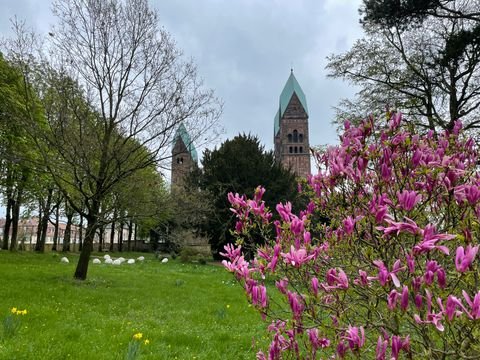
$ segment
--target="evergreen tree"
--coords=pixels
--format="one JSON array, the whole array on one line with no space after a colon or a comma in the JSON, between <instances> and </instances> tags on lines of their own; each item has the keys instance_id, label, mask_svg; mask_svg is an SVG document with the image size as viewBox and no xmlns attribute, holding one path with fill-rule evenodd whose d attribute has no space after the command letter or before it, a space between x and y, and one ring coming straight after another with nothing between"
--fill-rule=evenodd
<instances>
[{"instance_id":1,"label":"evergreen tree","mask_svg":"<svg viewBox=\"0 0 480 360\"><path fill-rule=\"evenodd\" d=\"M205 150L202 162L203 168L191 174L187 182L196 184L201 190L206 191L210 194L214 208L213 215L206 218L201 229L209 236L214 256L218 256L218 252L222 251L224 244L235 242L230 230L235 228L235 217L231 210L227 197L228 193L250 194L257 186L261 185L269 189L264 198L268 207L274 208L276 203L296 198L297 181L294 174L276 162L272 151L266 151L255 136L242 134L222 143L219 148L212 151ZM243 244L246 248L257 244Z\"/></svg>"}]
</instances>

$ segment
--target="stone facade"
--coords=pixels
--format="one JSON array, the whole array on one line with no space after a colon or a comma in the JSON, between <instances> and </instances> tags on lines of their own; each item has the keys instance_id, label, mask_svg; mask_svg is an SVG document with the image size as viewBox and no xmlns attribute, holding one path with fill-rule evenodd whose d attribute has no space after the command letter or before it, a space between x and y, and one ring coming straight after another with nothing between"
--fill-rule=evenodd
<instances>
[{"instance_id":1,"label":"stone facade","mask_svg":"<svg viewBox=\"0 0 480 360\"><path fill-rule=\"evenodd\" d=\"M290 169L298 176L305 177L311 173L309 142L308 114L306 108L306 102L304 94L296 94L301 91L292 73L281 96L280 103L280 108L276 120L278 128L274 137L275 147L275 158L284 166ZM295 86L290 86L288 82L295 82ZM299 97L303 97L303 104Z\"/></svg>"}]
</instances>

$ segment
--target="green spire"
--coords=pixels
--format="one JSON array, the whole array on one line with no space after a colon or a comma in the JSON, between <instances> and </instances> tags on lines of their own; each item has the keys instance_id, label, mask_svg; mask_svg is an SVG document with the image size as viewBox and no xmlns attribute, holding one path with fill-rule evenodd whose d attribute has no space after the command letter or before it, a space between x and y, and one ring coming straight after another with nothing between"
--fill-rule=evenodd
<instances>
[{"instance_id":1,"label":"green spire","mask_svg":"<svg viewBox=\"0 0 480 360\"><path fill-rule=\"evenodd\" d=\"M175 139L176 142L179 136L185 145L190 155L195 163L198 163L198 159L197 152L189 135L183 123L181 123L176 132Z\"/></svg>"},{"instance_id":2,"label":"green spire","mask_svg":"<svg viewBox=\"0 0 480 360\"><path fill-rule=\"evenodd\" d=\"M305 95L293 73L293 69L291 69L290 75L281 93L279 101L279 110L275 116L274 123L274 134L276 135L280 128L280 120L284 114L287 107L294 93L295 93L299 100L303 108L308 116L308 111L306 99Z\"/></svg>"}]
</instances>

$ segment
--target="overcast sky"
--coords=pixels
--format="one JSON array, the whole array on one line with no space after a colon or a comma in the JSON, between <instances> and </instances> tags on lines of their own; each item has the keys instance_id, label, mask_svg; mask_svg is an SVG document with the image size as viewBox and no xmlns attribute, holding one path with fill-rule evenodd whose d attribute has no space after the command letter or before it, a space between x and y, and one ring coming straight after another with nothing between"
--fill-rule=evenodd
<instances>
[{"instance_id":1,"label":"overcast sky","mask_svg":"<svg viewBox=\"0 0 480 360\"><path fill-rule=\"evenodd\" d=\"M352 96L355 89L339 80L328 79L325 68L327 55L346 51L362 34L358 19L359 0L153 0L149 3L158 10L161 24L171 33L186 57L192 57L197 64L199 73L207 86L214 89L217 95L224 103L222 122L225 132L219 142L243 132L258 135L263 145L268 149L273 149L273 120L278 107L279 96L289 75L291 67L307 98L310 118L310 145L335 144L338 138L331 123L334 113L332 108L343 98ZM0 34L6 36L10 33L10 18L16 15L37 31L45 34L54 23L49 0L0 0Z\"/></svg>"}]
</instances>

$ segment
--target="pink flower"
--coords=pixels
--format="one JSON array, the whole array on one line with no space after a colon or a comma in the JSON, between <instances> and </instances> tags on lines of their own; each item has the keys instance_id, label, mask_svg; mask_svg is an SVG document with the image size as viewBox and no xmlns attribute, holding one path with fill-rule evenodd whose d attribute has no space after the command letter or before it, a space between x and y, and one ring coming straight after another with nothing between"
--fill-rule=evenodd
<instances>
[{"instance_id":1,"label":"pink flower","mask_svg":"<svg viewBox=\"0 0 480 360\"><path fill-rule=\"evenodd\" d=\"M362 270L359 270L359 277L354 280L354 284L364 286L370 286L370 281L372 278L373 277L368 277L366 272Z\"/></svg>"},{"instance_id":2,"label":"pink flower","mask_svg":"<svg viewBox=\"0 0 480 360\"><path fill-rule=\"evenodd\" d=\"M414 221L406 217L405 218L406 222L395 222L391 216L387 215L384 220L391 226L386 227L380 226L375 228L382 231L383 231L385 235L389 235L393 233L400 234L401 232L405 232L410 233L414 235L420 232L421 229L418 226Z\"/></svg>"},{"instance_id":3,"label":"pink flower","mask_svg":"<svg viewBox=\"0 0 480 360\"><path fill-rule=\"evenodd\" d=\"M327 271L326 278L328 286L323 283L322 282L321 287L326 291L330 291L336 289L348 289L349 285L348 278L344 271L340 268L339 268L337 273L337 269L332 268Z\"/></svg>"},{"instance_id":4,"label":"pink flower","mask_svg":"<svg viewBox=\"0 0 480 360\"><path fill-rule=\"evenodd\" d=\"M401 296L401 308L404 312L408 308L409 298L408 299L409 295L408 287L405 285L404 284Z\"/></svg>"},{"instance_id":5,"label":"pink flower","mask_svg":"<svg viewBox=\"0 0 480 360\"><path fill-rule=\"evenodd\" d=\"M456 251L456 256L455 263L457 271L462 273L468 270L468 269L472 263L475 258L479 248L479 246L471 247L473 246L469 245L465 249L461 246L458 247Z\"/></svg>"},{"instance_id":6,"label":"pink flower","mask_svg":"<svg viewBox=\"0 0 480 360\"><path fill-rule=\"evenodd\" d=\"M388 340L384 338L380 335L377 341L376 354L376 360L386 360L386 352L388 345Z\"/></svg>"},{"instance_id":7,"label":"pink flower","mask_svg":"<svg viewBox=\"0 0 480 360\"><path fill-rule=\"evenodd\" d=\"M421 199L421 195L417 194L413 189L413 191L403 190L402 193L398 192L397 193L398 203L400 207L407 211L408 211L412 210L415 206Z\"/></svg>"},{"instance_id":8,"label":"pink flower","mask_svg":"<svg viewBox=\"0 0 480 360\"><path fill-rule=\"evenodd\" d=\"M239 247L234 247L233 244L228 244L224 246L225 251L227 251L224 253L220 252L220 256L221 255L231 260L233 260L239 256L240 256L241 252L241 245L237 246Z\"/></svg>"},{"instance_id":9,"label":"pink flower","mask_svg":"<svg viewBox=\"0 0 480 360\"><path fill-rule=\"evenodd\" d=\"M289 280L286 278L276 281L275 285L281 293L286 294L287 292Z\"/></svg>"},{"instance_id":10,"label":"pink flower","mask_svg":"<svg viewBox=\"0 0 480 360\"><path fill-rule=\"evenodd\" d=\"M343 220L343 228L345 232L347 235L351 235L353 233L355 225L355 220L350 216L347 217L347 218Z\"/></svg>"},{"instance_id":11,"label":"pink flower","mask_svg":"<svg viewBox=\"0 0 480 360\"><path fill-rule=\"evenodd\" d=\"M290 228L293 234L298 235L300 235L304 230L304 220L306 220L306 218L300 219L298 217L294 216L292 217Z\"/></svg>"},{"instance_id":12,"label":"pink flower","mask_svg":"<svg viewBox=\"0 0 480 360\"><path fill-rule=\"evenodd\" d=\"M445 310L444 310L447 317L449 321L452 321L454 316L459 316L463 313L461 312L463 311L457 310L457 308L462 309L464 308L463 305L460 300L456 297L452 295L449 295L447 299Z\"/></svg>"},{"instance_id":13,"label":"pink flower","mask_svg":"<svg viewBox=\"0 0 480 360\"><path fill-rule=\"evenodd\" d=\"M266 287L262 285L253 285L251 290L252 302L253 305L257 305L261 307L262 308L266 308L267 306L267 298Z\"/></svg>"},{"instance_id":14,"label":"pink flower","mask_svg":"<svg viewBox=\"0 0 480 360\"><path fill-rule=\"evenodd\" d=\"M415 271L415 260L413 256L409 254L406 254L406 258L407 266L409 270L410 273L414 273Z\"/></svg>"},{"instance_id":15,"label":"pink flower","mask_svg":"<svg viewBox=\"0 0 480 360\"><path fill-rule=\"evenodd\" d=\"M304 309L304 305L303 298L298 294L294 292L287 291L288 300L295 319L297 319L297 320L301 318L301 315Z\"/></svg>"},{"instance_id":16,"label":"pink flower","mask_svg":"<svg viewBox=\"0 0 480 360\"><path fill-rule=\"evenodd\" d=\"M343 341L338 343L337 348L336 350L338 355L340 359L343 359L345 356L348 349L345 343Z\"/></svg>"},{"instance_id":17,"label":"pink flower","mask_svg":"<svg viewBox=\"0 0 480 360\"><path fill-rule=\"evenodd\" d=\"M365 336L363 327L357 328L359 327L353 327L349 325L347 332L346 330L346 334L343 338L348 341L349 346L352 351L354 351L360 349L365 343Z\"/></svg>"},{"instance_id":18,"label":"pink flower","mask_svg":"<svg viewBox=\"0 0 480 360\"><path fill-rule=\"evenodd\" d=\"M392 359L393 359L397 360L399 356L400 351L403 350L407 352L409 351L410 347L410 340L408 335L403 341L400 336L395 335L393 336L392 337Z\"/></svg>"},{"instance_id":19,"label":"pink flower","mask_svg":"<svg viewBox=\"0 0 480 360\"><path fill-rule=\"evenodd\" d=\"M387 301L387 305L390 310L394 310L396 308L397 300L399 296L399 294L395 289L393 290L392 290L388 296Z\"/></svg>"},{"instance_id":20,"label":"pink flower","mask_svg":"<svg viewBox=\"0 0 480 360\"><path fill-rule=\"evenodd\" d=\"M382 286L385 286L389 279L390 277L396 287L400 287L400 282L397 276L396 277L396 273L405 269L405 267L400 267L400 260L398 260L394 263L393 268L391 272L389 272L383 261L379 260L372 261L378 268L379 269L377 278Z\"/></svg>"},{"instance_id":21,"label":"pink flower","mask_svg":"<svg viewBox=\"0 0 480 360\"><path fill-rule=\"evenodd\" d=\"M237 192L234 196L234 194L230 192L227 195L227 197L229 201L235 208L240 208L248 206L245 200L245 196L244 195L240 196ZM236 212L233 208L232 211L236 213Z\"/></svg>"},{"instance_id":22,"label":"pink flower","mask_svg":"<svg viewBox=\"0 0 480 360\"><path fill-rule=\"evenodd\" d=\"M311 282L312 291L315 296L319 295L318 294L319 282L317 278L316 277L312 277Z\"/></svg>"},{"instance_id":23,"label":"pink flower","mask_svg":"<svg viewBox=\"0 0 480 360\"><path fill-rule=\"evenodd\" d=\"M429 252L434 249L437 249L444 253L444 254L449 255L449 249L445 246L436 245L437 242L445 240L449 240L454 239L457 235L445 234L437 234L436 231L435 226L429 223L422 232L423 234L423 241L420 243L414 246L413 251L414 254L418 254L425 253Z\"/></svg>"},{"instance_id":24,"label":"pink flower","mask_svg":"<svg viewBox=\"0 0 480 360\"><path fill-rule=\"evenodd\" d=\"M315 353L316 350L320 348L324 348L330 346L330 340L326 338L320 338L318 329L316 328L312 328L314 329L308 329L307 332L310 342Z\"/></svg>"},{"instance_id":25,"label":"pink flower","mask_svg":"<svg viewBox=\"0 0 480 360\"><path fill-rule=\"evenodd\" d=\"M290 202L288 202L284 205L281 203L277 204L276 209L279 214L281 217L285 222L290 222L291 218L292 216L293 218L292 210L292 206Z\"/></svg>"},{"instance_id":26,"label":"pink flower","mask_svg":"<svg viewBox=\"0 0 480 360\"><path fill-rule=\"evenodd\" d=\"M313 257L314 259L314 255L307 255L307 251L303 248L296 250L294 246L292 245L289 253L281 253L282 257L283 256L286 263L298 268L299 267L304 263L310 261Z\"/></svg>"},{"instance_id":27,"label":"pink flower","mask_svg":"<svg viewBox=\"0 0 480 360\"><path fill-rule=\"evenodd\" d=\"M465 300L470 307L471 310L467 313L470 318L476 320L476 319L480 319L480 291L476 294L472 302L471 298L465 290L462 290L462 293Z\"/></svg>"},{"instance_id":28,"label":"pink flower","mask_svg":"<svg viewBox=\"0 0 480 360\"><path fill-rule=\"evenodd\" d=\"M254 200L257 202L259 202L261 201L263 196L265 192L265 188L261 187L263 186L258 186L255 190L254 196Z\"/></svg>"}]
</instances>

